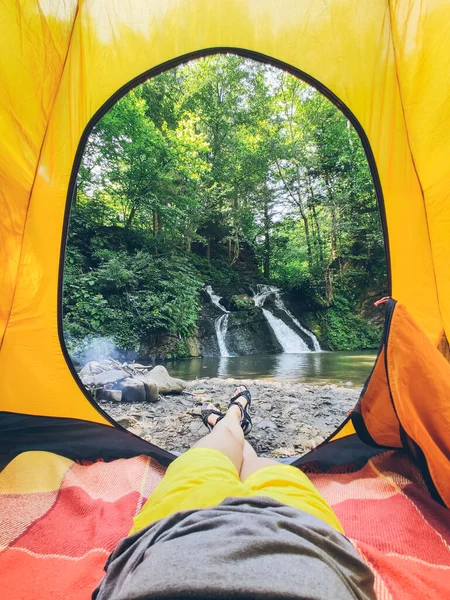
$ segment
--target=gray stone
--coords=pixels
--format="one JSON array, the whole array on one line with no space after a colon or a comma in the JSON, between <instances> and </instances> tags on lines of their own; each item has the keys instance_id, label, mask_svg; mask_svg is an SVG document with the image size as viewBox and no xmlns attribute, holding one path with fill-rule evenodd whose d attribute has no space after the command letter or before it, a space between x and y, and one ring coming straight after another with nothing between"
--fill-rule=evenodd
<instances>
[{"instance_id":1,"label":"gray stone","mask_svg":"<svg viewBox=\"0 0 450 600\"><path fill-rule=\"evenodd\" d=\"M158 387L155 381L150 378L149 374L138 374L133 377L133 379L140 381L144 384L145 392L145 401L152 403L157 402L159 398L159 393Z\"/></svg>"},{"instance_id":2,"label":"gray stone","mask_svg":"<svg viewBox=\"0 0 450 600\"><path fill-rule=\"evenodd\" d=\"M202 423L198 421L194 421L189 424L189 428L190 432L194 434L199 433L202 427Z\"/></svg>"},{"instance_id":3,"label":"gray stone","mask_svg":"<svg viewBox=\"0 0 450 600\"><path fill-rule=\"evenodd\" d=\"M93 386L98 387L117 382L129 377L125 371L117 369L105 371L92 375L87 375L81 378L84 385L89 386Z\"/></svg>"},{"instance_id":4,"label":"gray stone","mask_svg":"<svg viewBox=\"0 0 450 600\"><path fill-rule=\"evenodd\" d=\"M106 389L104 388L99 391L99 398L106 401L121 402L122 398L122 391L120 390Z\"/></svg>"},{"instance_id":5,"label":"gray stone","mask_svg":"<svg viewBox=\"0 0 450 600\"><path fill-rule=\"evenodd\" d=\"M270 420L262 420L257 426L258 428L263 430L270 429L277 429L277 426Z\"/></svg>"},{"instance_id":6,"label":"gray stone","mask_svg":"<svg viewBox=\"0 0 450 600\"><path fill-rule=\"evenodd\" d=\"M145 429L141 427L131 427L127 430L131 433L139 437L143 437L146 433Z\"/></svg>"},{"instance_id":7,"label":"gray stone","mask_svg":"<svg viewBox=\"0 0 450 600\"><path fill-rule=\"evenodd\" d=\"M118 383L122 391L122 402L145 402L146 398L146 393L144 383L140 381L133 378L128 378Z\"/></svg>"},{"instance_id":8,"label":"gray stone","mask_svg":"<svg viewBox=\"0 0 450 600\"><path fill-rule=\"evenodd\" d=\"M191 408L193 406L193 402L189 401L190 400L186 400L182 398L179 401L182 405Z\"/></svg>"},{"instance_id":9,"label":"gray stone","mask_svg":"<svg viewBox=\"0 0 450 600\"><path fill-rule=\"evenodd\" d=\"M262 403L260 406L262 410L264 410L269 411L273 409L273 405L270 403Z\"/></svg>"},{"instance_id":10,"label":"gray stone","mask_svg":"<svg viewBox=\"0 0 450 600\"><path fill-rule=\"evenodd\" d=\"M129 416L134 418L138 420L141 420L143 418L143 414L139 412L140 413L136 412L134 413L130 413L130 415Z\"/></svg>"},{"instance_id":11,"label":"gray stone","mask_svg":"<svg viewBox=\"0 0 450 600\"><path fill-rule=\"evenodd\" d=\"M158 365L151 370L146 376L150 380L156 383L159 393L180 393L185 389L187 384L183 380L171 377L168 372L166 368L161 365Z\"/></svg>"},{"instance_id":12,"label":"gray stone","mask_svg":"<svg viewBox=\"0 0 450 600\"><path fill-rule=\"evenodd\" d=\"M298 427L295 423L291 422L290 422L285 425L285 430L288 432L293 432L297 431Z\"/></svg>"},{"instance_id":13,"label":"gray stone","mask_svg":"<svg viewBox=\"0 0 450 600\"><path fill-rule=\"evenodd\" d=\"M115 421L123 427L127 428L136 426L138 424L135 418L131 416L124 416L117 419Z\"/></svg>"},{"instance_id":14,"label":"gray stone","mask_svg":"<svg viewBox=\"0 0 450 600\"><path fill-rule=\"evenodd\" d=\"M101 365L98 361L91 361L87 363L83 367L79 372L78 374L81 380L84 377L91 376L99 373L103 371L104 370Z\"/></svg>"}]
</instances>

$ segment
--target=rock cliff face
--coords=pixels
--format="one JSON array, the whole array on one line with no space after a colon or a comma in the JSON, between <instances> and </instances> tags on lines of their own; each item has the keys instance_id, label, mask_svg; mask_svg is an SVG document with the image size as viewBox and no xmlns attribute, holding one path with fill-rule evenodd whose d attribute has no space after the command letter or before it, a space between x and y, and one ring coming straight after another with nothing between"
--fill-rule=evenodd
<instances>
[{"instance_id":1,"label":"rock cliff face","mask_svg":"<svg viewBox=\"0 0 450 600\"><path fill-rule=\"evenodd\" d=\"M240 289L226 289L213 291L209 285L202 297L202 306L199 329L199 338L203 356L229 356L259 354L276 354L282 352L294 353L320 350L319 342L312 333L303 327L299 320L285 305L279 290L275 287L263 284L256 284L250 289L246 290L244 286Z\"/></svg>"},{"instance_id":2,"label":"rock cliff face","mask_svg":"<svg viewBox=\"0 0 450 600\"><path fill-rule=\"evenodd\" d=\"M270 354L278 353L282 350L264 316L261 309L254 306L230 312L228 319L228 324L226 338L227 349L231 355ZM199 340L203 356L220 356L220 353L215 326L215 320L224 314L211 304L204 303L199 323Z\"/></svg>"},{"instance_id":3,"label":"rock cliff face","mask_svg":"<svg viewBox=\"0 0 450 600\"><path fill-rule=\"evenodd\" d=\"M277 336L267 319L269 312L275 318L271 320L277 322L279 330L281 320L287 327L286 332L291 335L298 336L304 343L300 351L315 350L311 337L293 323L294 315L288 316L286 307L280 308L280 297L278 289L256 284L253 289L245 285L239 286L235 285L213 290L208 286L202 290L200 296L200 310L197 335L187 340L182 340L176 336L155 337L141 346L139 357L162 359L173 357L187 357L238 356L258 354L275 354L285 351L297 351L283 348L284 339L278 330ZM261 306L254 304L258 294L266 294Z\"/></svg>"}]
</instances>

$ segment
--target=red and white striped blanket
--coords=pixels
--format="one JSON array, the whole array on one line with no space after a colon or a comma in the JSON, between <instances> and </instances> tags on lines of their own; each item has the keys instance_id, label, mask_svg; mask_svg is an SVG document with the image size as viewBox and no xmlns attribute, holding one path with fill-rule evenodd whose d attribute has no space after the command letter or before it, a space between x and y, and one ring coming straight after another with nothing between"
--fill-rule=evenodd
<instances>
[{"instance_id":1,"label":"red and white striped blanket","mask_svg":"<svg viewBox=\"0 0 450 600\"><path fill-rule=\"evenodd\" d=\"M14 459L0 475L0 553L1 597L15 600L89 600L94 588L103 575L104 563L120 538L127 534L132 524L132 520L165 472L157 463L143 456L135 458L81 465L57 455L41 452L27 452ZM361 470L348 473L310 473L311 479L333 507L356 548L373 569L376 579L376 590L379 600L413 600L450 598L450 511L440 506L430 498L420 474L404 453L389 451L375 457Z\"/></svg>"}]
</instances>

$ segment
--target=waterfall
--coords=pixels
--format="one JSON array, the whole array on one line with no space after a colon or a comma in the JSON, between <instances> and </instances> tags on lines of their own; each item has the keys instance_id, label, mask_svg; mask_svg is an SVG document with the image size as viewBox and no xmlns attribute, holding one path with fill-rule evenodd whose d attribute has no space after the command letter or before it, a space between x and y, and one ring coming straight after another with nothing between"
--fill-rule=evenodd
<instances>
[{"instance_id":1,"label":"waterfall","mask_svg":"<svg viewBox=\"0 0 450 600\"><path fill-rule=\"evenodd\" d=\"M320 346L316 336L302 326L299 322L288 310L281 299L280 293L278 288L271 286L258 284L256 294L253 290L253 298L255 305L261 308L264 315L285 353L302 353L311 351L305 341L290 327L281 319L277 317L271 312L263 307L264 302L269 296L273 294L275 298L275 305L286 314L297 327L311 339L315 351L321 351Z\"/></svg>"},{"instance_id":2,"label":"waterfall","mask_svg":"<svg viewBox=\"0 0 450 600\"><path fill-rule=\"evenodd\" d=\"M280 295L279 290L276 290L275 295L275 304L280 310L284 311L287 315L301 331L311 339L313 346L314 351L318 352L322 351L317 337L313 333L301 325L301 324L292 314L286 307L283 302Z\"/></svg>"},{"instance_id":3,"label":"waterfall","mask_svg":"<svg viewBox=\"0 0 450 600\"><path fill-rule=\"evenodd\" d=\"M211 286L209 284L205 289L210 297L213 304L223 312L226 313L218 317L215 321L215 329L221 357L227 357L231 356L227 349L225 341L227 331L228 323L229 313L220 303L221 297L214 293Z\"/></svg>"}]
</instances>

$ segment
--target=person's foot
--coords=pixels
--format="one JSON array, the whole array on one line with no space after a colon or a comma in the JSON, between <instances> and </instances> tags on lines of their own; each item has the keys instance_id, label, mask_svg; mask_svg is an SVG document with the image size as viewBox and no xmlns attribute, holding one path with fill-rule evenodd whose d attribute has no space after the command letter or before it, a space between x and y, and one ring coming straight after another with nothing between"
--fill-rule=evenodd
<instances>
[{"instance_id":1,"label":"person's foot","mask_svg":"<svg viewBox=\"0 0 450 600\"><path fill-rule=\"evenodd\" d=\"M228 411L233 412L239 419L240 423L245 435L251 431L252 425L251 417L249 413L249 410L251 402L251 396L248 388L244 385L237 387L230 401Z\"/></svg>"},{"instance_id":2,"label":"person's foot","mask_svg":"<svg viewBox=\"0 0 450 600\"><path fill-rule=\"evenodd\" d=\"M205 426L211 431L219 420L223 419L224 415L222 412L217 409L215 405L210 402L204 402L202 406L201 412L202 420Z\"/></svg>"}]
</instances>

